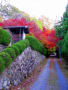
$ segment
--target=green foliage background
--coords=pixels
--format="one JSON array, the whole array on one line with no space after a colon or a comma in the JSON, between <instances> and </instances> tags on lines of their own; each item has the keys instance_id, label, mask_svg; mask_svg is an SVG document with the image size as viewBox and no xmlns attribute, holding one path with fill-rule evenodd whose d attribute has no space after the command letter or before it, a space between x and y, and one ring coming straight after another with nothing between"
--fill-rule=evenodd
<instances>
[{"instance_id":1,"label":"green foliage background","mask_svg":"<svg viewBox=\"0 0 68 90\"><path fill-rule=\"evenodd\" d=\"M56 31L56 35L58 38L62 38L62 40L59 40L58 44L57 44L60 49L61 47L61 52L64 59L65 57L65 61L68 62L68 5L67 3L66 10L65 12L64 12L62 20L58 23L59 24L55 26Z\"/></svg>"}]
</instances>

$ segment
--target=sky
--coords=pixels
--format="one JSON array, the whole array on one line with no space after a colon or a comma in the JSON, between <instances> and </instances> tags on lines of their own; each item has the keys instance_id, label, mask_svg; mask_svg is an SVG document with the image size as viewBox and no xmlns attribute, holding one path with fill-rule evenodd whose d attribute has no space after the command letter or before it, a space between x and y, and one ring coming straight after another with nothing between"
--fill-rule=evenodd
<instances>
[{"instance_id":1,"label":"sky","mask_svg":"<svg viewBox=\"0 0 68 90\"><path fill-rule=\"evenodd\" d=\"M22 11L26 12L27 13L32 17L36 16L34 17L38 18L43 15L51 19L52 20L56 20L57 19L58 20L62 17L65 10L66 6L68 2L68 0L11 0L11 4L15 6L21 10Z\"/></svg>"}]
</instances>

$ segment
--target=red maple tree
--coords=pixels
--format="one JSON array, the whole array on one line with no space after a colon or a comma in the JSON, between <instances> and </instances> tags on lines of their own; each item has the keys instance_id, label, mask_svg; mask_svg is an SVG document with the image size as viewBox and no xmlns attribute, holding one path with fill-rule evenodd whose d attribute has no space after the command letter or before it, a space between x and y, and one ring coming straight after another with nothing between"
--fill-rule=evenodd
<instances>
[{"instance_id":1,"label":"red maple tree","mask_svg":"<svg viewBox=\"0 0 68 90\"><path fill-rule=\"evenodd\" d=\"M56 44L58 40L55 33L56 33L54 29L50 30L47 30L46 27L43 27L43 31L40 30L40 29L35 22L36 21L28 21L24 18L20 18L22 19L9 19L4 21L0 23L0 26L4 27L11 26L28 26L29 28L30 34L31 32L33 36L34 35L38 40L40 40L43 45L47 48L51 48L56 47Z\"/></svg>"}]
</instances>

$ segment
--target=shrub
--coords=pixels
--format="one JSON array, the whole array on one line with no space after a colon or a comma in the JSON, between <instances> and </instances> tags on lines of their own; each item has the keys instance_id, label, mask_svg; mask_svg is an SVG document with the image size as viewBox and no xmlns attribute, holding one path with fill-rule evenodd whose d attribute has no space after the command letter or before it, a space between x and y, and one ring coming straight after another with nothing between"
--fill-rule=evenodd
<instances>
[{"instance_id":1,"label":"shrub","mask_svg":"<svg viewBox=\"0 0 68 90\"><path fill-rule=\"evenodd\" d=\"M18 42L15 46L19 49L20 55L22 51L22 48L19 42L19 45Z\"/></svg>"},{"instance_id":2,"label":"shrub","mask_svg":"<svg viewBox=\"0 0 68 90\"><path fill-rule=\"evenodd\" d=\"M46 48L43 46L40 48L42 49L41 52L42 54L47 56L47 52L48 53Z\"/></svg>"},{"instance_id":3,"label":"shrub","mask_svg":"<svg viewBox=\"0 0 68 90\"><path fill-rule=\"evenodd\" d=\"M12 59L9 54L5 52L1 52L0 55L1 58L2 56L4 63L5 61L5 67L8 67L12 61Z\"/></svg>"},{"instance_id":4,"label":"shrub","mask_svg":"<svg viewBox=\"0 0 68 90\"><path fill-rule=\"evenodd\" d=\"M17 46L13 45L10 47L8 47L14 49L16 56L17 57L20 53L20 52Z\"/></svg>"},{"instance_id":5,"label":"shrub","mask_svg":"<svg viewBox=\"0 0 68 90\"><path fill-rule=\"evenodd\" d=\"M47 51L45 47L44 49L44 46L39 42L40 41L36 39L36 38L32 36L28 36L25 38L29 40L29 45L30 43L31 48L41 53L42 54L47 55Z\"/></svg>"},{"instance_id":6,"label":"shrub","mask_svg":"<svg viewBox=\"0 0 68 90\"><path fill-rule=\"evenodd\" d=\"M5 69L5 62L1 56L0 57L0 73L4 71L3 70Z\"/></svg>"},{"instance_id":7,"label":"shrub","mask_svg":"<svg viewBox=\"0 0 68 90\"><path fill-rule=\"evenodd\" d=\"M0 44L7 45L9 44L11 40L11 36L10 36L9 32L8 32L5 30L1 28L0 29Z\"/></svg>"},{"instance_id":8,"label":"shrub","mask_svg":"<svg viewBox=\"0 0 68 90\"><path fill-rule=\"evenodd\" d=\"M10 55L13 60L16 58L16 54L13 48L7 48L3 50L5 51L3 52L8 52L6 53L10 54Z\"/></svg>"},{"instance_id":9,"label":"shrub","mask_svg":"<svg viewBox=\"0 0 68 90\"><path fill-rule=\"evenodd\" d=\"M20 53L22 53L26 47L27 48L29 46L29 42L26 38L25 40L22 40L18 42L15 44L13 45L16 46L18 48Z\"/></svg>"},{"instance_id":10,"label":"shrub","mask_svg":"<svg viewBox=\"0 0 68 90\"><path fill-rule=\"evenodd\" d=\"M24 51L24 49L28 47L29 46L29 42L26 38L25 40L22 40L16 43L11 46L10 46L2 51L1 53L0 51L0 72L4 72L2 71L6 68L4 67L8 67L17 56Z\"/></svg>"}]
</instances>

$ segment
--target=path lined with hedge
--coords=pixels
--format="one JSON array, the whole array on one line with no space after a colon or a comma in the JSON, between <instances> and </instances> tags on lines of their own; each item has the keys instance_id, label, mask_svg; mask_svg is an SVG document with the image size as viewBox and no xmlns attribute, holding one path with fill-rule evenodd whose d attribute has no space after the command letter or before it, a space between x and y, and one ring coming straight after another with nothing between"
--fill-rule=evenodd
<instances>
[{"instance_id":1,"label":"path lined with hedge","mask_svg":"<svg viewBox=\"0 0 68 90\"><path fill-rule=\"evenodd\" d=\"M66 79L63 74L58 64L57 63L56 58L55 60L53 59L48 59L48 61L40 75L37 80L32 86L30 89L31 90L46 90L44 89L49 90L63 90L61 89L65 90L68 90L68 85ZM48 55L48 51L47 50L36 38L31 36L27 36L25 40L22 40L8 47L1 52L0 53L0 73L2 73L5 69L5 68L9 67L9 66L17 57L18 56L28 47L30 46L32 49L37 51L46 56ZM11 39L10 34L9 36L8 32L6 32L6 35L8 35L8 38L2 38L2 34L0 37L0 43L3 44L8 45ZM4 37L5 31L2 32L2 29L0 33L1 35L2 33ZM9 37L9 41L8 39ZM4 40L4 44L3 42Z\"/></svg>"}]
</instances>

